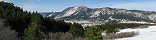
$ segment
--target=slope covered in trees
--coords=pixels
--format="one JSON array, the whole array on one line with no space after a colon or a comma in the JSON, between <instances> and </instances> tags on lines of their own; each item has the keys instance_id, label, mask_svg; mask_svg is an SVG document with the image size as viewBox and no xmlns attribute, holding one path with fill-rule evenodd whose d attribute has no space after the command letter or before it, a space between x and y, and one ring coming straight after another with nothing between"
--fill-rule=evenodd
<instances>
[{"instance_id":1,"label":"slope covered in trees","mask_svg":"<svg viewBox=\"0 0 156 40\"><path fill-rule=\"evenodd\" d=\"M0 2L0 18L5 19L5 23L4 21L5 24L10 26L11 29L16 31L17 33L18 31L18 37L21 37L19 38L27 40L32 39L37 40L39 39L34 39L40 35L35 36L37 34L42 32L42 33L41 35L50 33L51 32L55 33L60 32L68 32L71 25L71 23L67 23L63 21L65 20L55 20L54 18L48 17L44 17L39 14L40 13L35 12L31 12L23 11L24 10L19 7L13 5L15 4L12 3ZM33 36L35 37L34 38L29 38L30 36L31 34L31 37Z\"/></svg>"}]
</instances>

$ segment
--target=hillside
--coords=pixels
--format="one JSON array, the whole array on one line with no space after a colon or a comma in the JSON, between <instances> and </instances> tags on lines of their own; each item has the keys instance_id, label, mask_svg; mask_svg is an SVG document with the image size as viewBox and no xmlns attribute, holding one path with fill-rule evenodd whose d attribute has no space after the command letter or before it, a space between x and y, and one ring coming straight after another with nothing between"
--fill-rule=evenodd
<instances>
[{"instance_id":1,"label":"hillside","mask_svg":"<svg viewBox=\"0 0 156 40\"><path fill-rule=\"evenodd\" d=\"M76 23L74 24L64 22L64 20L55 20L54 18L48 17L44 17L37 12L38 11L34 12L23 11L23 9L19 7L15 6L14 5L13 3L9 3L5 2L1 1L3 2L0 2L0 32L1 30L0 35L0 40L47 40L45 39L54 40L59 40L56 38L49 38L56 33L56 36L53 37L55 37L59 35L61 35L59 36L64 38L60 38L60 40L68 39L66 37L68 37L72 36L70 39L75 39L73 38L72 38L73 36L76 37L81 37L80 34L83 35L83 29L84 28L80 25ZM80 32L76 32L78 34L71 35L73 34L69 32L73 32L74 29L74 31L78 31ZM74 35L79 35L77 36ZM65 37L62 36L67 36ZM80 30L81 31L82 31L81 33ZM72 28L73 27L75 28ZM63 35L64 34L66 35ZM71 36L68 36L69 35Z\"/></svg>"}]
</instances>

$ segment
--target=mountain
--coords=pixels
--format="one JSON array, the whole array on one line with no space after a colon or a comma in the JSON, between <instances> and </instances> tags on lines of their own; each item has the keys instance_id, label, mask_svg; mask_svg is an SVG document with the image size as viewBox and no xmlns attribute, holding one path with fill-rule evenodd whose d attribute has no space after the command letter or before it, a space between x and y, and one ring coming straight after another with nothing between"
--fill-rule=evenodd
<instances>
[{"instance_id":1,"label":"mountain","mask_svg":"<svg viewBox=\"0 0 156 40\"><path fill-rule=\"evenodd\" d=\"M61 12L56 12L52 14L48 15L51 16L52 16L56 19L63 19L67 22L75 22L86 25L95 25L104 24L111 21L119 22L124 21L139 21L143 22L141 21L146 22L156 22L156 12L152 11L148 11L136 10L130 10L115 8L106 7L100 8L89 8L85 6L76 6L72 7L69 7L67 8Z\"/></svg>"},{"instance_id":2,"label":"mountain","mask_svg":"<svg viewBox=\"0 0 156 40\"><path fill-rule=\"evenodd\" d=\"M43 12L38 14L42 15L44 17L53 16L51 15L55 12Z\"/></svg>"}]
</instances>

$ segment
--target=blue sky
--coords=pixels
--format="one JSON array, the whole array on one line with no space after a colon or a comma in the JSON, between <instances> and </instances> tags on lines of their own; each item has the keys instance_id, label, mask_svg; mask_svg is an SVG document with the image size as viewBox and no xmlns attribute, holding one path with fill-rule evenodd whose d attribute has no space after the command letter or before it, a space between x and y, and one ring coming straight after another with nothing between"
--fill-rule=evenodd
<instances>
[{"instance_id":1,"label":"blue sky","mask_svg":"<svg viewBox=\"0 0 156 40\"><path fill-rule=\"evenodd\" d=\"M149 11L156 11L156 7L155 3L156 5L156 0L11 0L13 1L9 0L4 0L7 1L15 3L13 4L20 7L24 9L24 10L31 11L46 12L50 12L55 11L53 12L57 11L61 11L68 7L75 6L82 6L80 5L86 6L90 8L96 8L107 7L118 8L122 8L134 10L135 9Z\"/></svg>"}]
</instances>

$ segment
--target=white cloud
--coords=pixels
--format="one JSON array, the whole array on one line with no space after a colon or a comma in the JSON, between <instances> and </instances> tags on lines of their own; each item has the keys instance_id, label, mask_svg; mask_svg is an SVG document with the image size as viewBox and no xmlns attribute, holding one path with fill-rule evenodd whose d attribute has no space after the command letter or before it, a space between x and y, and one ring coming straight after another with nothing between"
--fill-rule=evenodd
<instances>
[{"instance_id":1,"label":"white cloud","mask_svg":"<svg viewBox=\"0 0 156 40\"><path fill-rule=\"evenodd\" d=\"M11 0L0 0L1 1L7 2L11 3L13 1Z\"/></svg>"},{"instance_id":2,"label":"white cloud","mask_svg":"<svg viewBox=\"0 0 156 40\"><path fill-rule=\"evenodd\" d=\"M148 2L136 2L128 3L116 4L109 6L110 7L119 8L132 9L133 10L134 9L141 10L152 11L156 11L156 4L155 6L156 2L156 1L150 1Z\"/></svg>"}]
</instances>

